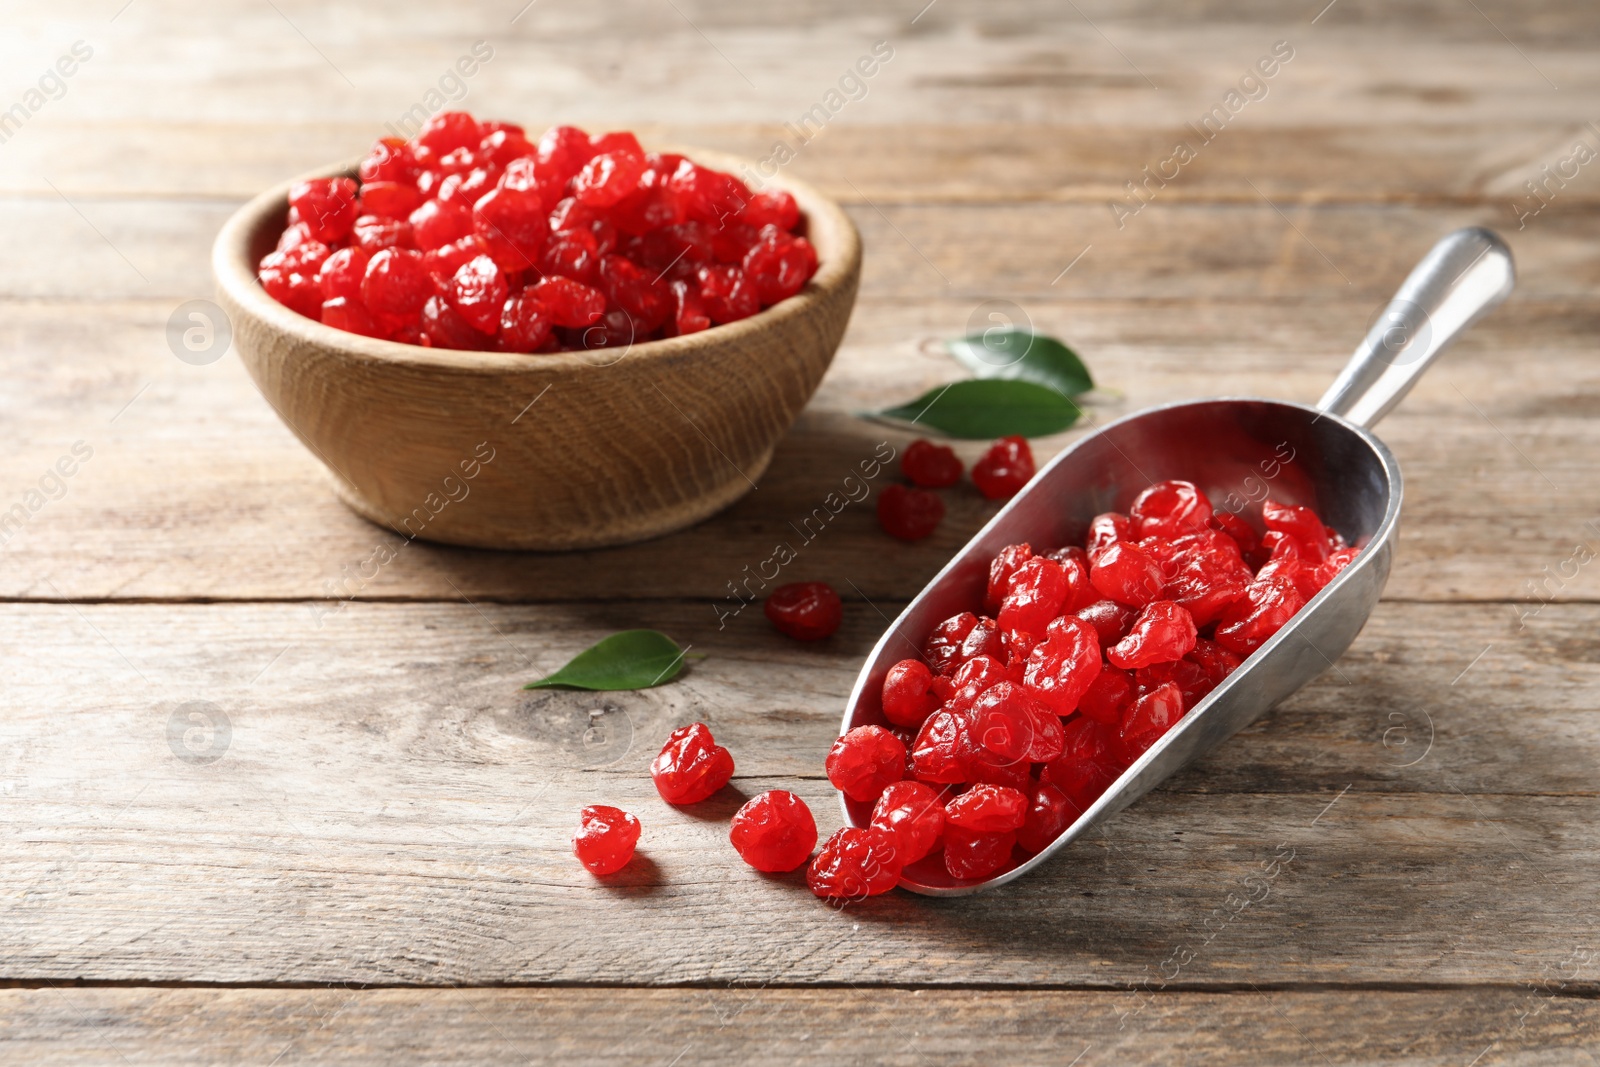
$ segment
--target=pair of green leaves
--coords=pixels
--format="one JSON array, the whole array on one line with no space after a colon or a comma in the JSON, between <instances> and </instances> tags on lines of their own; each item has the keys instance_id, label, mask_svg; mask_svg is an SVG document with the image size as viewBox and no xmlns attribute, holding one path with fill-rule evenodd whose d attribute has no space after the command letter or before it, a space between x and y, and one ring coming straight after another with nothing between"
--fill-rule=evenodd
<instances>
[{"instance_id":1,"label":"pair of green leaves","mask_svg":"<svg viewBox=\"0 0 1600 1067\"><path fill-rule=\"evenodd\" d=\"M877 412L879 416L935 429L961 439L987 439L1011 435L1034 437L1059 432L1073 426L1082 411L1074 399L1091 390L1094 384L1088 369L1073 351L1057 339L1017 328L989 330L945 343L951 354L977 376L931 390L912 402Z\"/></svg>"},{"instance_id":2,"label":"pair of green leaves","mask_svg":"<svg viewBox=\"0 0 1600 1067\"><path fill-rule=\"evenodd\" d=\"M575 657L559 670L546 677L526 685L524 689L563 687L602 691L633 690L648 688L670 681L681 672L687 649L681 649L671 638L656 630L638 629L620 632L607 637Z\"/></svg>"}]
</instances>

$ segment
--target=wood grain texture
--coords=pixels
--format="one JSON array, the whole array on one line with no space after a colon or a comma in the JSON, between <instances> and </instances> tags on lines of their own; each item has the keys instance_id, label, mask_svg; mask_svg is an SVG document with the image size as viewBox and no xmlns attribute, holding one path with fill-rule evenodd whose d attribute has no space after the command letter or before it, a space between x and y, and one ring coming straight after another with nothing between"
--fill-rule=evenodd
<instances>
[{"instance_id":1,"label":"wood grain texture","mask_svg":"<svg viewBox=\"0 0 1600 1067\"><path fill-rule=\"evenodd\" d=\"M831 371L751 494L727 512L680 534L643 545L575 556L488 553L411 543L353 516L337 502L319 462L280 424L231 355L206 368L182 365L168 353L161 333L171 307L151 304L15 306L0 331L0 351L14 375L0 404L14 443L0 458L0 482L9 508L78 439L95 448L94 458L4 546L11 565L0 572L0 596L47 598L414 598L538 600L694 597L711 607L784 541L802 550L792 574L838 582L846 596L909 598L995 510L968 485L944 494L950 514L934 537L913 546L890 542L877 531L871 498L843 509L809 540L799 526L820 506L884 442L899 450L909 436L851 416L953 380L961 369L928 344L967 329L971 306L944 301L916 306L870 303L859 309ZM1379 430L1400 459L1408 483L1399 554L1387 595L1408 599L1503 599L1534 609L1543 599L1600 599L1600 570L1551 579L1579 543L1597 544L1593 414L1600 409L1600 377L1589 346L1600 315L1586 303L1519 303L1515 296L1451 350ZM1151 404L1225 391L1313 401L1333 378L1376 306L1347 300L1330 306L1082 301L1029 305L1032 322L1075 343L1106 390L1090 409L1096 424ZM1042 459L1085 430L1035 442ZM364 561L393 552L395 559L362 579ZM552 392L529 415L563 402ZM969 463L982 446L958 446Z\"/></svg>"},{"instance_id":2,"label":"wood grain texture","mask_svg":"<svg viewBox=\"0 0 1600 1067\"><path fill-rule=\"evenodd\" d=\"M1549 180L1577 143L1600 147L1600 29L1588 0L1316 0L1112 0L901 3L610 0L606 5L468 0L445 7L68 0L48 13L14 11L0 40L6 108L76 39L96 54L0 148L1 513L41 491L23 529L0 528L0 602L0 635L1 986L0 1059L34 1062L941 1062L1557 1064L1594 1061L1599 936L1589 916L1600 862L1596 567L1572 565L1577 546L1600 547L1596 447L1600 168ZM806 543L790 575L849 582L845 629L821 648L796 648L726 596L879 442L907 440L853 416L952 379L955 365L929 348L1005 300L1082 351L1101 383L1094 419L1219 390L1314 400L1412 262L1444 232L1467 223L1500 228L1519 256L1520 290L1447 356L1381 429L1407 474L1406 510L1389 598L1335 669L1035 878L978 902L891 897L839 913L733 862L723 834L736 795L778 785L805 795L827 828L839 817L818 765L859 662L884 622L993 510L965 488L928 542L888 547L863 500ZM779 139L800 149L785 169L843 204L866 242L861 301L834 365L750 494L715 519L646 545L560 556L405 544L368 580L383 534L339 505L317 460L280 425L236 361L180 365L162 335L179 301L211 297L209 242L239 203L290 175L351 154L410 107L478 39L496 52L466 84L465 107L541 125L559 120L763 158ZM599 698L516 689L607 631L655 624L710 655L671 687ZM689 717L709 720L740 759L735 789L697 811L666 810L641 774L653 744ZM1269 86L1132 216L1128 188L1279 39L1296 51ZM596 885L565 853L574 811L595 799L633 804L646 819L642 862L614 885ZM895 53L819 134L801 143L789 127L880 39ZM195 763L214 736L175 711L199 700L230 717L221 759ZM80 440L94 452L63 485L41 479ZM1086 429L1037 443L1045 456Z\"/></svg>"},{"instance_id":3,"label":"wood grain texture","mask_svg":"<svg viewBox=\"0 0 1600 1067\"><path fill-rule=\"evenodd\" d=\"M1183 985L1531 981L1574 948L1600 951L1584 902L1599 868L1595 606L1554 605L1513 633L1500 606L1386 604L1338 668L1030 878L993 895L938 901L897 893L839 911L809 896L799 874L767 878L745 868L726 843L726 819L748 795L781 786L806 798L826 834L841 818L820 766L858 664L882 623L868 608L852 607L844 631L818 647L795 646L749 615L723 632L699 605L354 605L320 620L311 605L9 605L3 611L8 685L0 718L0 830L10 842L0 866L12 903L0 939L8 977L33 980L423 983L1038 984L1124 987L1184 950ZM519 685L621 625L655 625L706 655L670 686L634 693L523 692ZM739 761L735 786L696 808L670 809L656 798L644 768L668 732L703 719ZM589 877L569 855L576 810L602 800L637 811L645 826L640 861L604 884ZM1518 890L1483 892L1509 878Z\"/></svg>"},{"instance_id":4,"label":"wood grain texture","mask_svg":"<svg viewBox=\"0 0 1600 1067\"><path fill-rule=\"evenodd\" d=\"M359 990L41 988L0 990L8 1053L37 1065L265 1063L596 1064L634 1065L751 1063L932 1065L998 1062L1021 1065L1237 1064L1242 1050L1260 1067L1296 1067L1306 1063L1458 1067L1473 1060L1494 1065L1591 1063L1600 1010L1593 1000L1571 996L1554 976L1529 988L1378 992L1246 990L1232 994L1170 993L1142 1012L1134 992L722 988L667 990L561 989Z\"/></svg>"}]
</instances>

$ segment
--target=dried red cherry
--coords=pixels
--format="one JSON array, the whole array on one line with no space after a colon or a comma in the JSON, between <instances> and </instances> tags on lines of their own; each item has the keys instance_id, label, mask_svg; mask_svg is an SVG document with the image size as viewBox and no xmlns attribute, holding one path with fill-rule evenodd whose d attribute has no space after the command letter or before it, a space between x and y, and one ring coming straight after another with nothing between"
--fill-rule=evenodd
<instances>
[{"instance_id":1,"label":"dried red cherry","mask_svg":"<svg viewBox=\"0 0 1600 1067\"><path fill-rule=\"evenodd\" d=\"M961 461L952 448L922 439L915 439L907 446L901 457L901 470L905 477L918 487L928 489L949 487L960 481L964 469Z\"/></svg>"},{"instance_id":2,"label":"dried red cherry","mask_svg":"<svg viewBox=\"0 0 1600 1067\"><path fill-rule=\"evenodd\" d=\"M1019 491L1035 474L1035 465L1031 449L1025 438L1018 436L1009 436L998 439L974 465L972 471L973 482L985 497L991 499L1008 499Z\"/></svg>"},{"instance_id":3,"label":"dried red cherry","mask_svg":"<svg viewBox=\"0 0 1600 1067\"><path fill-rule=\"evenodd\" d=\"M945 809L936 790L921 782L904 780L888 785L878 799L871 817L871 825L891 831L897 836L899 852L905 864L916 862L931 852L941 837L945 824Z\"/></svg>"},{"instance_id":4,"label":"dried red cherry","mask_svg":"<svg viewBox=\"0 0 1600 1067\"><path fill-rule=\"evenodd\" d=\"M734 761L728 749L716 744L710 728L699 722L675 729L650 767L652 778L659 794L667 803L678 805L692 804L706 799L726 785L734 773Z\"/></svg>"},{"instance_id":5,"label":"dried red cherry","mask_svg":"<svg viewBox=\"0 0 1600 1067\"><path fill-rule=\"evenodd\" d=\"M744 804L732 818L729 837L732 845L744 861L757 870L774 873L792 871L808 861L819 837L814 818L803 800L788 791L772 790L758 795Z\"/></svg>"},{"instance_id":6,"label":"dried red cherry","mask_svg":"<svg viewBox=\"0 0 1600 1067\"><path fill-rule=\"evenodd\" d=\"M932 534L945 514L945 506L938 496L924 490L891 483L879 495L876 510L879 524L885 532L898 539L910 542L920 540Z\"/></svg>"},{"instance_id":7,"label":"dried red cherry","mask_svg":"<svg viewBox=\"0 0 1600 1067\"><path fill-rule=\"evenodd\" d=\"M779 631L797 640L810 641L823 639L835 633L842 622L842 602L831 586L821 582L789 583L777 588L765 600L764 613Z\"/></svg>"},{"instance_id":8,"label":"dried red cherry","mask_svg":"<svg viewBox=\"0 0 1600 1067\"><path fill-rule=\"evenodd\" d=\"M812 862L807 874L808 887L821 898L862 898L886 893L897 885L905 861L900 853L896 833L877 827L845 827L835 832L824 844Z\"/></svg>"},{"instance_id":9,"label":"dried red cherry","mask_svg":"<svg viewBox=\"0 0 1600 1067\"><path fill-rule=\"evenodd\" d=\"M583 865L594 874L604 876L615 873L628 863L633 856L641 831L641 824L634 815L612 806L595 805L582 808L579 828L573 838L574 853Z\"/></svg>"},{"instance_id":10,"label":"dried red cherry","mask_svg":"<svg viewBox=\"0 0 1600 1067\"><path fill-rule=\"evenodd\" d=\"M904 744L887 730L873 724L853 728L835 741L826 759L826 772L830 782L848 798L859 802L873 803L887 786L903 778L907 754Z\"/></svg>"}]
</instances>

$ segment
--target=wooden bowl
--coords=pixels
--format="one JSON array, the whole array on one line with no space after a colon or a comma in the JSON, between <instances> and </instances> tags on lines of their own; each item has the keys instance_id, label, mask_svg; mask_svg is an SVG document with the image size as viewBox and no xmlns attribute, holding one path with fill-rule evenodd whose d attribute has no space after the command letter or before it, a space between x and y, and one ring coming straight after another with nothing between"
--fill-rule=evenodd
<instances>
[{"instance_id":1,"label":"wooden bowl","mask_svg":"<svg viewBox=\"0 0 1600 1067\"><path fill-rule=\"evenodd\" d=\"M234 346L263 395L298 438L330 469L338 495L357 513L406 537L487 548L561 550L622 544L673 532L714 514L750 490L771 459L775 446L814 392L840 344L857 292L861 254L859 235L841 208L802 182L779 176L771 182L796 197L820 265L804 291L749 318L687 336L592 352L526 355L430 349L359 336L309 320L270 298L256 280L256 266L285 228L289 182L262 194L236 212L218 235L212 259L221 303L232 320ZM684 155L735 173L743 160L691 148ZM354 174L354 166L323 168L314 175Z\"/></svg>"}]
</instances>

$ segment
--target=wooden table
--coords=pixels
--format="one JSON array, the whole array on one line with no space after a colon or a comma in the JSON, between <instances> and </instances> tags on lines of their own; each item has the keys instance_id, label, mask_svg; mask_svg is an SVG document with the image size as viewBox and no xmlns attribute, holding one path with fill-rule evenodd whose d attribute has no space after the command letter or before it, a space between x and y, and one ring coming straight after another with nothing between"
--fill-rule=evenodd
<instances>
[{"instance_id":1,"label":"wooden table","mask_svg":"<svg viewBox=\"0 0 1600 1067\"><path fill-rule=\"evenodd\" d=\"M2 537L0 1060L19 1063L708 1062L1372 1063L1600 1063L1600 941L1592 917L1600 868L1600 606L1598 250L1600 143L1600 29L1581 0L1221 2L746 2L485 0L423 6L72 0L7 19L0 107L25 106L0 150L4 389L0 511L26 509ZM1036 876L986 897L938 901L897 893L840 911L737 862L724 822L744 797L775 786L801 793L829 832L840 819L820 765L859 662L890 617L994 509L964 487L937 536L908 548L879 534L869 504L848 507L790 568L848 593L844 630L817 648L781 639L752 607L719 628L716 604L877 442L907 439L853 415L958 375L933 345L1006 300L1081 350L1105 388L1093 419L1217 390L1314 400L1413 261L1447 230L1476 222L1500 228L1520 259L1517 295L1449 354L1381 429L1409 477L1400 551L1385 602L1335 669ZM788 167L846 203L868 245L862 296L838 362L754 493L699 528L634 548L557 557L406 546L371 580L349 578L391 535L344 510L318 464L271 414L232 355L201 367L174 359L163 330L181 302L210 297L209 244L224 217L260 187L357 150L416 103L481 39L494 53L464 84L467 107L540 126L557 120L766 157L780 138L798 150ZM519 689L608 631L660 627L707 656L668 687L600 696ZM738 755L736 787L694 812L660 804L643 772L670 728L703 718ZM615 885L596 884L568 852L578 807L603 800L642 814L643 855ZM880 40L894 53L806 144L791 129ZM90 46L58 99L24 92L78 40ZM1124 184L1163 171L1181 138L1195 156L1132 198ZM1276 42L1293 57L1227 98ZM1228 121L1206 142L1189 127L1217 107ZM186 730L198 710L227 730Z\"/></svg>"}]
</instances>

